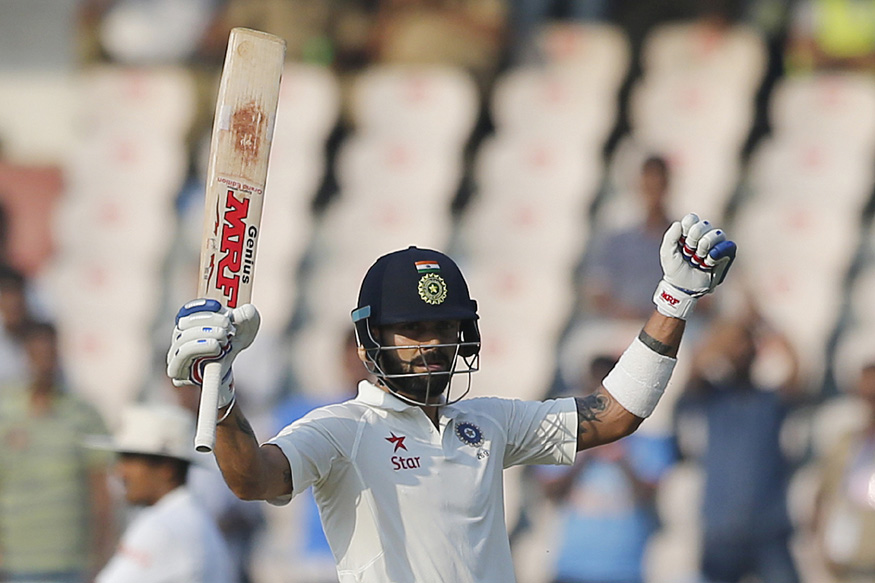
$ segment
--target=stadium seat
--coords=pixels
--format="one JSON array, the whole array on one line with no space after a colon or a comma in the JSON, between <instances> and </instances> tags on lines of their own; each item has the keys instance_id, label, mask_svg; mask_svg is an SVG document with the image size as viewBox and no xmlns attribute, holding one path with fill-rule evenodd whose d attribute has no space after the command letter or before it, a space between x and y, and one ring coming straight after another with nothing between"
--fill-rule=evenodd
<instances>
[{"instance_id":1,"label":"stadium seat","mask_svg":"<svg viewBox=\"0 0 875 583\"><path fill-rule=\"evenodd\" d=\"M834 212L845 212L850 221L855 221L872 195L875 178L875 168L872 163L872 151L835 136L820 136L802 133L780 132L762 141L752 155L747 175L749 187L755 197L784 200L790 202L797 200L824 200L828 198Z\"/></svg>"},{"instance_id":2,"label":"stadium seat","mask_svg":"<svg viewBox=\"0 0 875 583\"><path fill-rule=\"evenodd\" d=\"M130 67L110 65L88 67L81 75L81 94L78 100L82 126L87 133L101 133L107 131L131 130L142 135L172 139L183 139L194 121L197 105L194 81L189 72L180 67ZM144 133L143 128L150 128Z\"/></svg>"},{"instance_id":3,"label":"stadium seat","mask_svg":"<svg viewBox=\"0 0 875 583\"><path fill-rule=\"evenodd\" d=\"M138 131L132 129L96 134L87 139L83 139L65 163L66 187L69 197L75 200L93 198L113 197L123 204L128 200L136 200L136 204L158 206L173 203L181 188L188 169L188 159L185 147L181 139L144 138L140 133L146 130L145 126Z\"/></svg>"},{"instance_id":4,"label":"stadium seat","mask_svg":"<svg viewBox=\"0 0 875 583\"><path fill-rule=\"evenodd\" d=\"M132 270L129 264L112 262L101 257L101 252L96 248L90 257L73 257L61 254L56 259L54 266L46 275L45 281L51 289L58 308L58 316L76 323L90 319L97 319L118 322L123 316L126 328L145 330L150 328L162 295L162 282L160 266L153 266L152 270L144 269Z\"/></svg>"},{"instance_id":5,"label":"stadium seat","mask_svg":"<svg viewBox=\"0 0 875 583\"><path fill-rule=\"evenodd\" d=\"M282 164L286 144L293 146L300 144L317 148L324 143L335 126L340 115L341 101L339 82L330 69L323 67L298 63L290 63L284 68L282 78L271 153L272 158L271 167L277 162Z\"/></svg>"},{"instance_id":6,"label":"stadium seat","mask_svg":"<svg viewBox=\"0 0 875 583\"><path fill-rule=\"evenodd\" d=\"M54 230L59 255L71 258L82 258L97 257L114 265L128 265L133 271L143 266L157 266L162 262L173 241L172 231L168 232L168 226L173 227L175 223L173 208L167 200L162 207L144 197L131 193L126 197L107 193L103 196L77 197L71 194L63 200L55 215Z\"/></svg>"},{"instance_id":7,"label":"stadium seat","mask_svg":"<svg viewBox=\"0 0 875 583\"><path fill-rule=\"evenodd\" d=\"M524 335L539 335L549 338L555 343L574 307L574 295L569 270L555 267L548 262L543 264L519 262L513 253L504 256L490 255L469 257L461 266L467 277L470 292L475 299L480 298L479 312L484 323L506 319L514 321Z\"/></svg>"},{"instance_id":8,"label":"stadium seat","mask_svg":"<svg viewBox=\"0 0 875 583\"><path fill-rule=\"evenodd\" d=\"M461 69L436 65L411 66L407 65L372 65L356 76L353 82L351 97L351 112L356 132L381 135L414 137L433 143L461 148L468 139L479 114L480 100L475 80Z\"/></svg>"},{"instance_id":9,"label":"stadium seat","mask_svg":"<svg viewBox=\"0 0 875 583\"><path fill-rule=\"evenodd\" d=\"M336 163L336 175L342 195L336 204L344 204L344 191L353 191L372 200L386 200L415 199L429 205L436 201L449 206L461 183L464 169L461 148L423 140L410 136L394 136L357 133L349 137L341 144Z\"/></svg>"},{"instance_id":10,"label":"stadium seat","mask_svg":"<svg viewBox=\"0 0 875 583\"><path fill-rule=\"evenodd\" d=\"M645 75L652 76L680 73L704 73L721 79L725 82L743 89L747 96L751 96L757 90L766 70L768 57L766 43L761 33L751 26L736 24L720 30L695 22L674 22L656 25L645 38L642 48L642 65Z\"/></svg>"},{"instance_id":11,"label":"stadium seat","mask_svg":"<svg viewBox=\"0 0 875 583\"><path fill-rule=\"evenodd\" d=\"M79 80L75 75L56 72L2 70L0 74L0 135L3 141L3 155L6 160L22 164L58 164L77 146L77 106L79 102Z\"/></svg>"},{"instance_id":12,"label":"stadium seat","mask_svg":"<svg viewBox=\"0 0 875 583\"><path fill-rule=\"evenodd\" d=\"M476 189L484 197L516 197L527 198L545 205L553 204L568 209L579 209L585 212L595 197L602 178L601 145L580 143L571 144L563 140L546 136L496 134L483 141L476 153L472 177Z\"/></svg>"},{"instance_id":13,"label":"stadium seat","mask_svg":"<svg viewBox=\"0 0 875 583\"><path fill-rule=\"evenodd\" d=\"M558 66L575 72L581 80L592 86L600 87L607 95L616 94L625 79L631 60L632 49L628 38L620 27L604 23L595 23L564 21L554 21L541 26L536 36L535 42L540 57L544 63L550 66Z\"/></svg>"},{"instance_id":14,"label":"stadium seat","mask_svg":"<svg viewBox=\"0 0 875 583\"><path fill-rule=\"evenodd\" d=\"M499 76L494 85L491 101L491 109L493 122L498 132L510 134L525 134L552 138L573 144L578 143L599 147L604 143L616 120L618 108L617 94L609 88L592 82L574 68L554 66L550 67L530 66L510 70Z\"/></svg>"},{"instance_id":15,"label":"stadium seat","mask_svg":"<svg viewBox=\"0 0 875 583\"><path fill-rule=\"evenodd\" d=\"M799 352L805 378L815 382L823 372L826 345L837 323L843 301L843 283L859 245L859 231L854 222L857 215L832 205L830 200L785 200L752 198L741 207L732 228L733 235L740 248L755 250L736 266L739 270L734 275L756 292L757 302L765 318L788 336ZM766 250L774 249L777 245L793 254L793 259L779 259Z\"/></svg>"},{"instance_id":16,"label":"stadium seat","mask_svg":"<svg viewBox=\"0 0 875 583\"><path fill-rule=\"evenodd\" d=\"M481 261L514 262L522 272L530 268L548 269L557 274L570 274L583 251L588 230L585 213L579 209L550 204L549 201L512 197L504 199L497 196L489 200L483 199L475 201L460 220L456 237L457 246L462 257Z\"/></svg>"},{"instance_id":17,"label":"stadium seat","mask_svg":"<svg viewBox=\"0 0 875 583\"><path fill-rule=\"evenodd\" d=\"M645 140L658 140L670 137L681 138L688 142L717 144L732 148L740 149L749 132L754 116L754 97L725 79L702 73L671 75L646 76L636 83L630 96L629 113L633 134Z\"/></svg>"},{"instance_id":18,"label":"stadium seat","mask_svg":"<svg viewBox=\"0 0 875 583\"><path fill-rule=\"evenodd\" d=\"M871 155L872 149L875 145L875 80L867 73L820 73L811 75L786 77L778 81L772 93L769 109L769 118L774 132L781 135L805 137L812 139L827 139L831 143L846 142L850 145L859 147Z\"/></svg>"},{"instance_id":19,"label":"stadium seat","mask_svg":"<svg viewBox=\"0 0 875 583\"><path fill-rule=\"evenodd\" d=\"M550 386L555 369L555 346L556 338L543 331L521 328L520 324L507 317L492 317L487 314L481 317L480 327L482 339L482 346L480 356L480 370L473 376L470 397L483 396L497 396L522 399L543 399Z\"/></svg>"},{"instance_id":20,"label":"stadium seat","mask_svg":"<svg viewBox=\"0 0 875 583\"><path fill-rule=\"evenodd\" d=\"M59 340L67 383L72 390L94 403L110 426L114 426L119 420L119 415L125 404L136 400L151 375L154 355L148 335L141 333L145 329L135 325L118 327L118 319L105 317L67 323L62 319L58 321ZM91 297L92 302L100 301Z\"/></svg>"}]
</instances>

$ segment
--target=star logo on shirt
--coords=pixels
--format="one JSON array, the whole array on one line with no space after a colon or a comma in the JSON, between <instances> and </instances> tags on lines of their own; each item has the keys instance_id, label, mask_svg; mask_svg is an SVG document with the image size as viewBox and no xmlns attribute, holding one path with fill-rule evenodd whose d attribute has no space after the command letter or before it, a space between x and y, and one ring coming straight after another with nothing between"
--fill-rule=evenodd
<instances>
[{"instance_id":1,"label":"star logo on shirt","mask_svg":"<svg viewBox=\"0 0 875 583\"><path fill-rule=\"evenodd\" d=\"M394 452L396 452L400 449L407 450L406 446L404 444L405 436L395 436L394 432L390 432L391 437L384 438L394 445Z\"/></svg>"}]
</instances>

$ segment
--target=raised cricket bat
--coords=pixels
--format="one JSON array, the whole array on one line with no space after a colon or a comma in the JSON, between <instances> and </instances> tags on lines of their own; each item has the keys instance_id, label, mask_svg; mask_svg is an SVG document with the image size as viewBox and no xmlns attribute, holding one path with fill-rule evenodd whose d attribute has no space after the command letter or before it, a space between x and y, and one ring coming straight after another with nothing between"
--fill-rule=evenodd
<instances>
[{"instance_id":1,"label":"raised cricket bat","mask_svg":"<svg viewBox=\"0 0 875 583\"><path fill-rule=\"evenodd\" d=\"M220 83L212 132L205 198L205 211L197 297L214 298L230 309L251 301L255 262L269 158L285 53L285 42L280 38L263 32L242 28L235 28L231 31ZM215 446L218 389L221 379L221 364L211 362L205 366L195 441L196 450L209 453Z\"/></svg>"}]
</instances>

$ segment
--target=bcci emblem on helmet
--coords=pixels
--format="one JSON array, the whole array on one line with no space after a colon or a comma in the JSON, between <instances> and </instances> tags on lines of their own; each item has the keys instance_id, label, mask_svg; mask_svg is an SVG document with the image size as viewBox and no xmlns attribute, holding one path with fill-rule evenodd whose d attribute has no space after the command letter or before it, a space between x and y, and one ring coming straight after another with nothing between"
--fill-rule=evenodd
<instances>
[{"instance_id":1,"label":"bcci emblem on helmet","mask_svg":"<svg viewBox=\"0 0 875 583\"><path fill-rule=\"evenodd\" d=\"M418 290L420 298L427 303L433 305L438 305L444 302L447 296L447 287L445 281L438 275L434 273L428 273L419 280L418 286Z\"/></svg>"}]
</instances>

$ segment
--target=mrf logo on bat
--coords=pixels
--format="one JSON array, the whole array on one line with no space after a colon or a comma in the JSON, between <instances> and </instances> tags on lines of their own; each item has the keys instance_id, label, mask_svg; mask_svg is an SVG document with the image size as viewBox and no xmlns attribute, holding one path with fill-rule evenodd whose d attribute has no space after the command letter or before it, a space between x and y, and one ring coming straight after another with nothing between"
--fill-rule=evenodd
<instances>
[{"instance_id":1,"label":"mrf logo on bat","mask_svg":"<svg viewBox=\"0 0 875 583\"><path fill-rule=\"evenodd\" d=\"M237 307L241 285L249 285L252 280L258 232L258 227L249 223L250 196L254 195L258 196L263 195L263 189L221 177L217 180L225 186L224 195L217 198L216 220L214 225L213 252L209 269L211 279L215 268L215 288L221 291L226 300L227 307ZM216 264L216 254L219 260Z\"/></svg>"}]
</instances>

